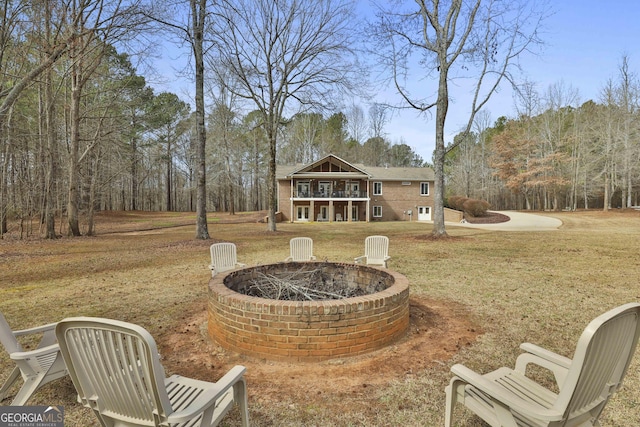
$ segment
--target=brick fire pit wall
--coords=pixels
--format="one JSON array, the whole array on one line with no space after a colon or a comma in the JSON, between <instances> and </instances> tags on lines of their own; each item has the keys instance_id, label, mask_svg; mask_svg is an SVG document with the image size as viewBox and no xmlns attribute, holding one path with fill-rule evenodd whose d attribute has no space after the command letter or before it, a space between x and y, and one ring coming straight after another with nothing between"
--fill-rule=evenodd
<instances>
[{"instance_id":1,"label":"brick fire pit wall","mask_svg":"<svg viewBox=\"0 0 640 427\"><path fill-rule=\"evenodd\" d=\"M325 263L281 263L254 267L218 274L209 281L208 324L208 335L224 348L239 353L271 360L310 362L359 355L387 346L404 335L409 325L409 290L407 278L396 272L361 265ZM333 300L311 301L283 301L260 298L244 295L242 291L258 273L268 274L280 271L297 271L303 268L311 268L335 269L335 274L346 275L349 281L362 289L370 287L371 283L383 282L387 289L363 296Z\"/></svg>"}]
</instances>

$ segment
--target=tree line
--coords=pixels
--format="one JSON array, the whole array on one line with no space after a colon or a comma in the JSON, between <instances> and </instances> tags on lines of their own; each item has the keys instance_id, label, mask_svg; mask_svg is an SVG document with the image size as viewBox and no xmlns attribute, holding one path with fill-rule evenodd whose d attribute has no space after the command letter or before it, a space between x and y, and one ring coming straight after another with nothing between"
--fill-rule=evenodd
<instances>
[{"instance_id":1,"label":"tree line","mask_svg":"<svg viewBox=\"0 0 640 427\"><path fill-rule=\"evenodd\" d=\"M370 52L408 107L425 114L435 108L436 124L434 234L444 235L443 192L444 142L442 138L449 103L448 80L468 77L476 81L467 135L472 121L504 78L512 82L511 65L519 54L538 42L536 32L542 15L527 2L468 0L451 2L423 1L399 11L384 3L375 7L375 22L362 23L355 13L355 3L349 0L174 0L1 0L0 21L0 233L6 233L9 219L18 223L22 233L39 233L50 239L62 234L94 234L94 213L101 209L196 210L196 238L208 239L206 210L269 209L268 229L275 231L276 163L305 162L331 152L355 163L420 166L425 162L401 141L388 142L384 133L387 111L383 105L370 105L367 118L362 108L344 101L372 94L367 78L370 64L360 60L363 51ZM155 43L173 43L188 50L189 62L185 71L194 83L194 110L174 93L155 93L138 68ZM420 57L421 72L438 86L436 101L413 95L403 86L414 54ZM369 28L365 37L372 41L367 49L356 28Z\"/></svg>"},{"instance_id":2,"label":"tree line","mask_svg":"<svg viewBox=\"0 0 640 427\"><path fill-rule=\"evenodd\" d=\"M92 235L95 231L94 213L103 210L146 210L195 211L197 155L195 116L190 105L172 92L157 92L135 69L128 54L119 52L113 45L100 45L100 59L89 56L83 60L87 67L92 57L94 70L87 75L80 94L73 92L78 79L70 71L71 59L52 66L42 78L31 81L4 116L0 156L2 209L2 233L8 232L8 223L15 224L23 235L40 234L50 237L69 233L69 200L75 200L77 234ZM234 96L213 76L206 81L206 124L208 143L206 149L207 186L206 201L209 210L229 212L266 209L268 142L259 112L244 113ZM422 166L424 161L403 141L392 142L383 134L389 112L385 106L374 104L364 113L363 107L354 104L343 112L323 113L299 113L282 119L279 128L278 163L309 163L331 152L353 162L377 166ZM2 87L12 88L10 67L17 65L24 48L14 41L2 49ZM35 64L21 63L26 68Z\"/></svg>"},{"instance_id":3,"label":"tree line","mask_svg":"<svg viewBox=\"0 0 640 427\"><path fill-rule=\"evenodd\" d=\"M640 85L637 77L631 70L628 57L623 55L616 76L603 83L598 99L580 102L578 90L563 82L555 83L540 93L532 83L526 84L516 98L518 115L513 118L501 117L492 125L488 114L482 114L476 119L473 133L458 136L449 146L447 161L448 194L487 200L494 209L517 209L560 210L625 208L640 205Z\"/></svg>"}]
</instances>

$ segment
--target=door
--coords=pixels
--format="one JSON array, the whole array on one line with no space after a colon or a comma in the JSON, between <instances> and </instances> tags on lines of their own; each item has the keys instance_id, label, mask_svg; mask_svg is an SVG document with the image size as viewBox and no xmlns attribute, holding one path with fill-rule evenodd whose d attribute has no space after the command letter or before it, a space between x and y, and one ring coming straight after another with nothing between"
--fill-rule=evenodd
<instances>
[{"instance_id":1,"label":"door","mask_svg":"<svg viewBox=\"0 0 640 427\"><path fill-rule=\"evenodd\" d=\"M351 221L358 221L358 206L356 205L352 205L351 214ZM345 209L346 211L346 208ZM346 215L345 216L346 218Z\"/></svg>"},{"instance_id":2,"label":"door","mask_svg":"<svg viewBox=\"0 0 640 427\"><path fill-rule=\"evenodd\" d=\"M330 197L331 195L331 182L319 182L318 189L320 193L320 197Z\"/></svg>"},{"instance_id":3,"label":"door","mask_svg":"<svg viewBox=\"0 0 640 427\"><path fill-rule=\"evenodd\" d=\"M297 221L309 221L309 215L310 209L309 211L309 206L298 206L297 209Z\"/></svg>"},{"instance_id":4,"label":"door","mask_svg":"<svg viewBox=\"0 0 640 427\"><path fill-rule=\"evenodd\" d=\"M297 183L297 197L308 197L311 195L309 194L310 188L310 183L307 181L300 181L298 182Z\"/></svg>"},{"instance_id":5,"label":"door","mask_svg":"<svg viewBox=\"0 0 640 427\"><path fill-rule=\"evenodd\" d=\"M320 214L318 220L321 221L327 221L329 216L328 213L328 206L321 206L320 209Z\"/></svg>"},{"instance_id":6,"label":"door","mask_svg":"<svg viewBox=\"0 0 640 427\"><path fill-rule=\"evenodd\" d=\"M357 182L351 182L349 186L349 193L351 193L347 196L353 198L358 198L360 197L359 190L359 183Z\"/></svg>"},{"instance_id":7,"label":"door","mask_svg":"<svg viewBox=\"0 0 640 427\"><path fill-rule=\"evenodd\" d=\"M417 220L420 221L430 221L431 219L430 207L426 206L419 206L418 209L418 216Z\"/></svg>"}]
</instances>

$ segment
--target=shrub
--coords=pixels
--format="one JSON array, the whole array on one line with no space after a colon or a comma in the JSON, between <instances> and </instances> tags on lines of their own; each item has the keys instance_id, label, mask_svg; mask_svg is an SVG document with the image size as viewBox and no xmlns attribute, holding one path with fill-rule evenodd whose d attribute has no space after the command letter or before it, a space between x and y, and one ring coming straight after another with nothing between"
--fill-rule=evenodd
<instances>
[{"instance_id":1,"label":"shrub","mask_svg":"<svg viewBox=\"0 0 640 427\"><path fill-rule=\"evenodd\" d=\"M490 204L483 200L471 199L467 199L463 204L463 209L464 213L474 217L480 217L486 215L487 210L490 208Z\"/></svg>"},{"instance_id":2,"label":"shrub","mask_svg":"<svg viewBox=\"0 0 640 427\"><path fill-rule=\"evenodd\" d=\"M458 210L464 212L464 214L473 217L478 217L485 216L487 211L491 207L489 203L483 200L473 199L461 196L457 196L453 195L455 196L450 196L447 200L446 206L452 209Z\"/></svg>"},{"instance_id":3,"label":"shrub","mask_svg":"<svg viewBox=\"0 0 640 427\"><path fill-rule=\"evenodd\" d=\"M465 197L461 196L450 196L447 201L447 204L449 208L457 210L464 211L464 203L469 199Z\"/></svg>"}]
</instances>

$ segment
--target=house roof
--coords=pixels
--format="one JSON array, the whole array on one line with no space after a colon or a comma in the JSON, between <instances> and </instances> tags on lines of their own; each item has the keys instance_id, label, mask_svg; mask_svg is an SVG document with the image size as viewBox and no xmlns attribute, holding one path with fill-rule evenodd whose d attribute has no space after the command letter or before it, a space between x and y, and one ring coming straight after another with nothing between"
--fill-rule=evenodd
<instances>
[{"instance_id":1,"label":"house roof","mask_svg":"<svg viewBox=\"0 0 640 427\"><path fill-rule=\"evenodd\" d=\"M428 167L372 167L359 164L352 164L334 155L330 154L310 164L282 165L277 165L276 172L276 179L281 180L290 179L294 177L299 178L309 177L309 178L321 176L333 179L345 178L372 179L377 179L387 181L434 181L434 173L432 169Z\"/></svg>"}]
</instances>

